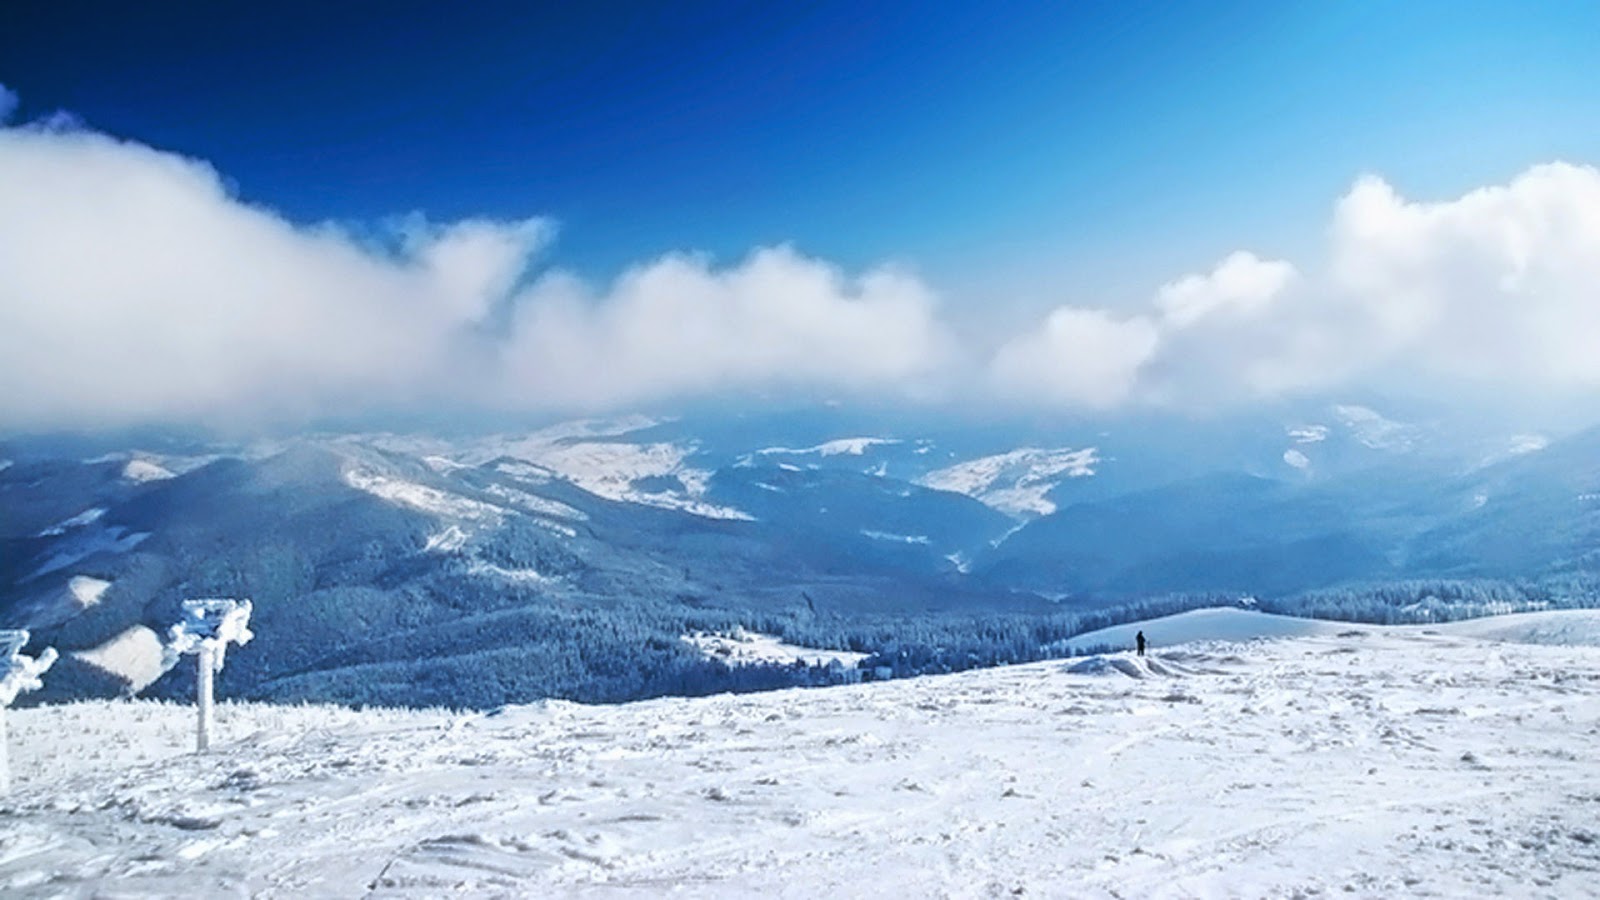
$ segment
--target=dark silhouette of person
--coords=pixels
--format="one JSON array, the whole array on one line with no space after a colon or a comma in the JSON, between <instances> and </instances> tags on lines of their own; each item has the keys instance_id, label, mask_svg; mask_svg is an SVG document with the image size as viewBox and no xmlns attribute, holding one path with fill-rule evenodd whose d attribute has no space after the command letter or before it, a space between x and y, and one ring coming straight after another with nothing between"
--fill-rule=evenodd
<instances>
[{"instance_id":1,"label":"dark silhouette of person","mask_svg":"<svg viewBox=\"0 0 1600 900\"><path fill-rule=\"evenodd\" d=\"M1138 656L1142 657L1145 655L1146 645L1146 639L1142 631L1139 631L1136 635L1136 651Z\"/></svg>"}]
</instances>

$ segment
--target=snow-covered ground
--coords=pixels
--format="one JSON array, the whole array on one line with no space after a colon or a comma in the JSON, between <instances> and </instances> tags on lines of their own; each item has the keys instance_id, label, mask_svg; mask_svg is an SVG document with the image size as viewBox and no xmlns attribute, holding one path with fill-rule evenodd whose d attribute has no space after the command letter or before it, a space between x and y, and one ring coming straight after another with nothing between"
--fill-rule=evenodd
<instances>
[{"instance_id":1,"label":"snow-covered ground","mask_svg":"<svg viewBox=\"0 0 1600 900\"><path fill-rule=\"evenodd\" d=\"M0 893L9 896L552 896L987 897L1595 896L1600 859L1600 646L1600 613L1548 613L1420 629L1326 624L1280 640L1171 646L1196 621L1246 638L1255 613L1142 623L1157 649L1152 657L1044 663L887 683L598 707L548 702L487 715L225 705L218 710L221 745L205 756L190 755L192 709L148 703L93 703L11 712L15 792L0 804Z\"/></svg>"},{"instance_id":2,"label":"snow-covered ground","mask_svg":"<svg viewBox=\"0 0 1600 900\"><path fill-rule=\"evenodd\" d=\"M75 528L62 540L52 547L53 552L49 559L24 580L38 578L55 571L65 569L99 553L125 553L132 550L150 536L146 532L129 533L123 526L105 526L102 522L96 521L89 524Z\"/></svg>"},{"instance_id":3,"label":"snow-covered ground","mask_svg":"<svg viewBox=\"0 0 1600 900\"><path fill-rule=\"evenodd\" d=\"M1352 626L1345 623L1261 613L1231 607L1194 610L1168 616L1083 633L1069 640L1068 645L1080 647L1118 646L1133 647L1137 633L1144 632L1151 648L1166 647L1197 642L1244 641L1266 638L1330 635L1347 630Z\"/></svg>"},{"instance_id":4,"label":"snow-covered ground","mask_svg":"<svg viewBox=\"0 0 1600 900\"><path fill-rule=\"evenodd\" d=\"M1357 405L1335 405L1331 410L1351 432L1359 442L1368 448L1382 450L1408 451L1414 447L1421 431L1417 426L1391 420L1369 408Z\"/></svg>"},{"instance_id":5,"label":"snow-covered ground","mask_svg":"<svg viewBox=\"0 0 1600 900\"><path fill-rule=\"evenodd\" d=\"M136 623L111 639L91 649L74 653L75 657L123 679L135 691L140 691L165 673L163 644L160 635L146 626Z\"/></svg>"},{"instance_id":6,"label":"snow-covered ground","mask_svg":"<svg viewBox=\"0 0 1600 900\"><path fill-rule=\"evenodd\" d=\"M1100 460L1096 447L1052 449L1023 448L1006 453L967 461L932 472L919 479L919 483L930 488L966 494L999 511L1018 518L1029 518L1053 513L1057 506L1046 497L1062 480L1092 476Z\"/></svg>"},{"instance_id":7,"label":"snow-covered ground","mask_svg":"<svg viewBox=\"0 0 1600 900\"><path fill-rule=\"evenodd\" d=\"M758 455L803 455L816 454L824 457L842 455L862 456L870 448L876 446L891 446L901 443L900 439L891 439L871 437L854 437L834 440L806 448L770 447L756 451Z\"/></svg>"},{"instance_id":8,"label":"snow-covered ground","mask_svg":"<svg viewBox=\"0 0 1600 900\"><path fill-rule=\"evenodd\" d=\"M810 665L827 665L836 661L843 665L854 666L870 654L847 651L817 649L789 644L774 636L745 632L734 635L699 633L684 636L683 640L694 646L708 657L722 660L732 665L751 664L789 664L800 662Z\"/></svg>"},{"instance_id":9,"label":"snow-covered ground","mask_svg":"<svg viewBox=\"0 0 1600 900\"><path fill-rule=\"evenodd\" d=\"M375 434L346 436L343 440L356 444L421 455L435 471L446 472L496 461L498 471L539 484L558 477L606 499L679 510L707 518L748 520L752 517L737 509L710 503L703 499L712 472L689 465L697 446L664 442L639 443L624 437L668 421L640 416L625 416L612 419L575 420L519 435L497 435L451 443L439 439L413 435ZM682 485L682 490L641 488L637 483L654 479L672 479Z\"/></svg>"},{"instance_id":10,"label":"snow-covered ground","mask_svg":"<svg viewBox=\"0 0 1600 900\"><path fill-rule=\"evenodd\" d=\"M140 458L129 459L123 469L122 476L125 480L141 483L164 480L176 477L174 472L152 460Z\"/></svg>"}]
</instances>

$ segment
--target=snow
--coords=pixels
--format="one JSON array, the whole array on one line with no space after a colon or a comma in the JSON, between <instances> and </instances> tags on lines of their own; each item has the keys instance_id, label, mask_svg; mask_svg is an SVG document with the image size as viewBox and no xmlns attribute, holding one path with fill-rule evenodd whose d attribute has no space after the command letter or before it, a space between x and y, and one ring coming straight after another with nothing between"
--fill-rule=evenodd
<instances>
[{"instance_id":1,"label":"snow","mask_svg":"<svg viewBox=\"0 0 1600 900\"><path fill-rule=\"evenodd\" d=\"M447 554L462 550L468 542L469 536L463 529L456 525L450 525L441 531L429 536L424 547L424 552Z\"/></svg>"},{"instance_id":2,"label":"snow","mask_svg":"<svg viewBox=\"0 0 1600 900\"><path fill-rule=\"evenodd\" d=\"M686 498L680 495L668 492L654 493L634 492L626 498L631 502L684 512L693 515L709 519L744 521L755 521L754 517L738 509Z\"/></svg>"},{"instance_id":3,"label":"snow","mask_svg":"<svg viewBox=\"0 0 1600 900\"><path fill-rule=\"evenodd\" d=\"M556 477L556 473L549 468L518 460L504 460L496 464L496 470L522 481L538 484L548 483Z\"/></svg>"},{"instance_id":4,"label":"snow","mask_svg":"<svg viewBox=\"0 0 1600 900\"><path fill-rule=\"evenodd\" d=\"M871 437L855 437L828 441L811 447L803 448L771 447L756 451L762 455L809 455L814 454L826 457L844 455L861 456L870 448L877 446L889 446L903 443L898 439L891 439Z\"/></svg>"},{"instance_id":5,"label":"snow","mask_svg":"<svg viewBox=\"0 0 1600 900\"><path fill-rule=\"evenodd\" d=\"M690 452L687 448L671 443L638 444L601 442L582 442L551 446L540 452L534 461L548 467L584 489L603 497L619 500L625 499L632 490L633 481L645 478L677 475Z\"/></svg>"},{"instance_id":6,"label":"snow","mask_svg":"<svg viewBox=\"0 0 1600 900\"><path fill-rule=\"evenodd\" d=\"M1394 421L1367 407L1356 405L1334 405L1333 412L1353 434L1359 443L1371 449L1405 451L1412 449L1416 441L1418 429L1414 426Z\"/></svg>"},{"instance_id":7,"label":"snow","mask_svg":"<svg viewBox=\"0 0 1600 900\"><path fill-rule=\"evenodd\" d=\"M576 438L616 438L674 421L670 418L660 418L637 414L627 414L608 418L604 417L573 420L558 423L527 435L523 440L534 443L545 444Z\"/></svg>"},{"instance_id":8,"label":"snow","mask_svg":"<svg viewBox=\"0 0 1600 900\"><path fill-rule=\"evenodd\" d=\"M468 573L476 576L492 578L521 583L549 583L556 580L530 568L511 569L479 560L474 560L467 568Z\"/></svg>"},{"instance_id":9,"label":"snow","mask_svg":"<svg viewBox=\"0 0 1600 900\"><path fill-rule=\"evenodd\" d=\"M182 604L183 618L169 629L169 636L163 647L163 668L170 668L184 655L210 653L214 670L220 672L224 666L226 649L229 644L246 645L254 636L248 625L253 606L251 600L223 598L186 599Z\"/></svg>"},{"instance_id":10,"label":"snow","mask_svg":"<svg viewBox=\"0 0 1600 900\"><path fill-rule=\"evenodd\" d=\"M836 661L851 669L861 660L867 658L868 654L848 651L825 650L789 644L774 636L742 631L732 635L697 633L685 636L681 639L698 649L708 657L722 660L732 665L769 663L788 664L800 661L808 665L826 665Z\"/></svg>"},{"instance_id":11,"label":"snow","mask_svg":"<svg viewBox=\"0 0 1600 900\"><path fill-rule=\"evenodd\" d=\"M540 446L525 445L517 449L528 459L589 492L608 499L678 510L706 518L748 520L754 518L739 510L706 502L702 498L709 484L710 473L685 464L694 448L671 443L640 444L579 441ZM636 480L671 476L684 485L684 492L644 491L635 487Z\"/></svg>"},{"instance_id":12,"label":"snow","mask_svg":"<svg viewBox=\"0 0 1600 900\"><path fill-rule=\"evenodd\" d=\"M1302 470L1306 470L1310 467L1311 463L1310 459L1303 453L1294 449L1289 449L1284 452L1282 456L1284 462L1294 468Z\"/></svg>"},{"instance_id":13,"label":"snow","mask_svg":"<svg viewBox=\"0 0 1600 900\"><path fill-rule=\"evenodd\" d=\"M1055 511L1055 504L1045 496L1064 479L1092 476L1100 459L1094 446L1081 449L1054 449L1022 448L1005 453L967 461L926 474L917 483L930 488L966 494L997 510L1019 518L1047 515Z\"/></svg>"},{"instance_id":14,"label":"snow","mask_svg":"<svg viewBox=\"0 0 1600 900\"><path fill-rule=\"evenodd\" d=\"M8 459L0 459L0 471L5 471L13 466L13 461Z\"/></svg>"},{"instance_id":15,"label":"snow","mask_svg":"<svg viewBox=\"0 0 1600 900\"><path fill-rule=\"evenodd\" d=\"M1461 637L1507 642L1564 646L1583 646L1600 647L1600 616L1592 611L1554 611L1514 614L1428 626L1426 630Z\"/></svg>"},{"instance_id":16,"label":"snow","mask_svg":"<svg viewBox=\"0 0 1600 900\"><path fill-rule=\"evenodd\" d=\"M1540 451L1549 446L1549 439L1543 435L1535 434L1520 434L1512 436L1506 453L1511 456L1517 456Z\"/></svg>"},{"instance_id":17,"label":"snow","mask_svg":"<svg viewBox=\"0 0 1600 900\"><path fill-rule=\"evenodd\" d=\"M1460 630L1323 624L1315 633L1266 642L1156 648L1143 662L1118 653L1075 674L1076 659L882 683L593 707L551 701L484 715L220 704L214 750L193 755L193 707L141 702L98 702L12 711L15 788L0 814L0 892L10 896L400 896L995 897L1590 896L1600 848L1592 748L1600 712L1600 647L1479 641ZM1559 620L1570 635L1600 632L1600 613L1517 618L1517 635Z\"/></svg>"},{"instance_id":18,"label":"snow","mask_svg":"<svg viewBox=\"0 0 1600 900\"><path fill-rule=\"evenodd\" d=\"M37 536L41 537L60 536L71 530L91 524L99 520L108 510L99 507L89 509L41 531Z\"/></svg>"},{"instance_id":19,"label":"snow","mask_svg":"<svg viewBox=\"0 0 1600 900\"><path fill-rule=\"evenodd\" d=\"M451 472L473 468L442 455L434 454L421 457L421 461L436 473L447 474Z\"/></svg>"},{"instance_id":20,"label":"snow","mask_svg":"<svg viewBox=\"0 0 1600 900\"><path fill-rule=\"evenodd\" d=\"M587 514L569 505L523 491L497 484L490 484L483 491L498 500L530 513L577 521L587 521Z\"/></svg>"},{"instance_id":21,"label":"snow","mask_svg":"<svg viewBox=\"0 0 1600 900\"><path fill-rule=\"evenodd\" d=\"M443 491L436 488L364 470L356 466L344 469L343 480L351 487L373 495L390 503L447 519L496 523L500 521L504 510L496 506Z\"/></svg>"},{"instance_id":22,"label":"snow","mask_svg":"<svg viewBox=\"0 0 1600 900\"><path fill-rule=\"evenodd\" d=\"M566 421L529 432L517 434L498 434L446 440L432 435L377 433L347 436L343 438L365 445L421 457L434 456L446 461L447 467L481 465L501 457L524 458L545 448L566 441L616 438L670 421L634 415L611 418L594 418Z\"/></svg>"},{"instance_id":23,"label":"snow","mask_svg":"<svg viewBox=\"0 0 1600 900\"><path fill-rule=\"evenodd\" d=\"M68 588L71 595L80 608L86 609L99 603L110 586L112 582L92 577L79 575L69 579Z\"/></svg>"},{"instance_id":24,"label":"snow","mask_svg":"<svg viewBox=\"0 0 1600 900\"><path fill-rule=\"evenodd\" d=\"M170 479L176 477L175 473L169 469L151 460L142 458L133 458L128 461L122 471L122 477L131 482L142 483Z\"/></svg>"},{"instance_id":25,"label":"snow","mask_svg":"<svg viewBox=\"0 0 1600 900\"><path fill-rule=\"evenodd\" d=\"M1318 443L1327 440L1330 430L1326 425L1309 425L1287 428L1285 433L1298 444Z\"/></svg>"},{"instance_id":26,"label":"snow","mask_svg":"<svg viewBox=\"0 0 1600 900\"><path fill-rule=\"evenodd\" d=\"M137 692L152 683L164 673L162 641L154 630L144 625L134 625L108 641L94 648L72 654L76 658L117 676L128 682L132 691Z\"/></svg>"},{"instance_id":27,"label":"snow","mask_svg":"<svg viewBox=\"0 0 1600 900\"><path fill-rule=\"evenodd\" d=\"M53 666L59 655L54 647L46 647L35 657L19 652L28 639L28 632L7 632L8 641L0 671L0 707L10 707L19 694L37 690L43 686L42 677ZM0 765L0 794L8 790L10 786L8 766ZM0 728L0 741L5 738L4 730ZM0 756L0 764L5 762L4 756Z\"/></svg>"},{"instance_id":28,"label":"snow","mask_svg":"<svg viewBox=\"0 0 1600 900\"><path fill-rule=\"evenodd\" d=\"M1106 628L1077 635L1065 642L1072 647L1120 646L1133 647L1136 633L1143 631L1151 648L1207 641L1239 642L1259 639L1337 634L1349 627L1344 623L1284 616L1233 608L1211 608L1190 611L1170 616Z\"/></svg>"},{"instance_id":29,"label":"snow","mask_svg":"<svg viewBox=\"0 0 1600 900\"><path fill-rule=\"evenodd\" d=\"M1517 457L1539 452L1547 448L1550 442L1548 438L1542 435L1529 433L1512 435L1505 443L1503 447L1498 448L1484 456L1478 464L1478 468L1485 468Z\"/></svg>"},{"instance_id":30,"label":"snow","mask_svg":"<svg viewBox=\"0 0 1600 900\"><path fill-rule=\"evenodd\" d=\"M864 536L876 540L901 543L926 545L930 543L930 537L923 535L905 535L864 529L859 532Z\"/></svg>"},{"instance_id":31,"label":"snow","mask_svg":"<svg viewBox=\"0 0 1600 900\"><path fill-rule=\"evenodd\" d=\"M577 537L577 531L569 526L551 520L540 518L533 518L534 524L546 530L565 538L571 539Z\"/></svg>"},{"instance_id":32,"label":"snow","mask_svg":"<svg viewBox=\"0 0 1600 900\"><path fill-rule=\"evenodd\" d=\"M147 532L130 533L120 526L105 527L96 521L79 529L52 545L53 552L48 560L24 580L32 580L49 573L69 567L99 553L119 554L131 551L150 536Z\"/></svg>"}]
</instances>

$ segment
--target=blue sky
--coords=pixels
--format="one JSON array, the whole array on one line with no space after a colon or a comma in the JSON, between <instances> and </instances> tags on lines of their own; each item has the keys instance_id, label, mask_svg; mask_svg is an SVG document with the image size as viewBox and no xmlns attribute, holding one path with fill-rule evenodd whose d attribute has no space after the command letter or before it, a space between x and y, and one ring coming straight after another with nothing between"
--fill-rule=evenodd
<instances>
[{"instance_id":1,"label":"blue sky","mask_svg":"<svg viewBox=\"0 0 1600 900\"><path fill-rule=\"evenodd\" d=\"M1600 388L1600 365L1582 337L1600 331L1600 169L1600 6L1591 3L1353 2L772 4L72 3L0 4L1 119L0 284L0 376L52 385L0 403L0 423L203 416L218 408L402 408L470 397L493 406L587 409L783 386L1037 404L1048 410L1143 404L1230 406L1270 396L1421 380L1448 394L1462 382L1582 391ZM174 362L129 395L123 372L155 357ZM65 359L84 375L62 386L48 380ZM390 258L372 252L371 234L388 234ZM195 365L226 373L195 386Z\"/></svg>"},{"instance_id":2,"label":"blue sky","mask_svg":"<svg viewBox=\"0 0 1600 900\"><path fill-rule=\"evenodd\" d=\"M699 249L727 258L778 240L852 266L902 259L961 291L1012 290L1144 294L1166 275L1202 265L1241 244L1286 254L1311 244L1333 199L1361 172L1378 171L1412 195L1441 196L1510 175L1535 161L1600 158L1600 7L1583 3L1256 3L824 4L774 13L772 4L521 4L94 4L15 4L0 18L0 80L21 95L25 113L68 108L97 128L213 162L245 197L299 220L372 219L420 209L432 217L550 215L563 224L555 258L598 275L669 249Z\"/></svg>"}]
</instances>

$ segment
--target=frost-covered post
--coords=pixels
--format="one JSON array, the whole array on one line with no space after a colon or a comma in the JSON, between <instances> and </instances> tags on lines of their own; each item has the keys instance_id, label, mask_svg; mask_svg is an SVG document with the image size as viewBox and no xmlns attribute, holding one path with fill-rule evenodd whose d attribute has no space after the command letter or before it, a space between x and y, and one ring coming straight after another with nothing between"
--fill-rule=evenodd
<instances>
[{"instance_id":1,"label":"frost-covered post","mask_svg":"<svg viewBox=\"0 0 1600 900\"><path fill-rule=\"evenodd\" d=\"M170 639L165 649L166 667L170 668L183 655L192 654L197 657L197 751L208 750L212 729L214 675L223 668L226 646L230 643L245 644L254 636L247 627L252 608L250 600L218 599L194 599L183 602L184 618L170 629Z\"/></svg>"},{"instance_id":2,"label":"frost-covered post","mask_svg":"<svg viewBox=\"0 0 1600 900\"><path fill-rule=\"evenodd\" d=\"M26 630L0 630L0 793L9 792L10 780L6 711L19 693L42 688L42 675L58 659L55 648L47 648L36 658L30 658L20 653L30 640L30 633Z\"/></svg>"}]
</instances>

